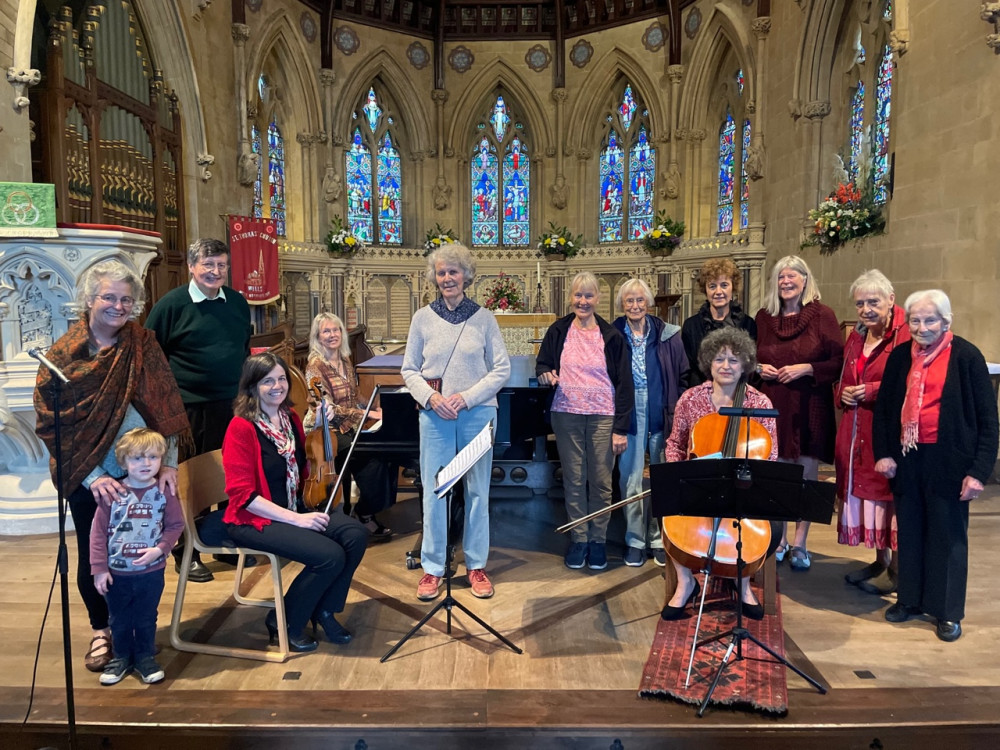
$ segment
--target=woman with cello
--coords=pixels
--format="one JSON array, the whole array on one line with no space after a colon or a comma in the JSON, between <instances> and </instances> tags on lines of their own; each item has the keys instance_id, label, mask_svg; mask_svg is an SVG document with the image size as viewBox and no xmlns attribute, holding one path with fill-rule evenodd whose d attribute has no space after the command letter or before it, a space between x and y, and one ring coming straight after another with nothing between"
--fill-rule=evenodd
<instances>
[{"instance_id":1,"label":"woman with cello","mask_svg":"<svg viewBox=\"0 0 1000 750\"><path fill-rule=\"evenodd\" d=\"M719 417L716 413L721 407L740 406L765 409L772 408L770 399L746 384L746 374L753 371L756 363L755 345L745 331L727 326L712 332L704 338L698 353L698 366L711 376L711 380L684 391L676 406L671 434L666 443L665 456L668 463L719 452L732 456L744 456L745 446L730 446L730 451L724 451L725 431L743 439L746 427L740 418ZM661 613L662 618L668 620L681 619L687 605L695 599L701 589L690 567L696 560L699 568L708 549L697 550L711 541L711 534L700 528L690 528L693 522L704 524L711 530L714 521L709 518L664 517L663 532L665 547L676 572L677 586ZM775 419L754 419L751 425L760 436L751 435L750 458L773 460L777 458ZM771 543L769 525L743 521L744 557L748 563L764 558ZM748 575L741 580L743 615L752 619L762 619L764 611L751 589ZM755 557L750 554L750 547L760 548Z\"/></svg>"},{"instance_id":2,"label":"woman with cello","mask_svg":"<svg viewBox=\"0 0 1000 750\"><path fill-rule=\"evenodd\" d=\"M318 623L331 643L347 644L353 636L334 617L344 609L351 581L365 551L369 534L360 522L341 513L308 512L301 504L301 493L309 472L305 449L305 438L301 423L291 407L287 366L281 357L269 352L247 358L243 368L234 407L234 416L225 435L222 452L229 502L224 517L230 538L239 545L259 549L302 563L304 568L288 588L284 598L290 650L300 652L316 650L316 639L303 633L306 623L312 621L314 634ZM276 613L270 609L264 623L273 642L277 634Z\"/></svg>"},{"instance_id":3,"label":"woman with cello","mask_svg":"<svg viewBox=\"0 0 1000 750\"><path fill-rule=\"evenodd\" d=\"M345 469L344 462L350 445L364 413L359 404L355 373L350 360L350 352L342 320L335 314L325 312L317 315L311 324L309 358L305 374L309 389L309 410L302 421L310 439L323 440L316 430L325 417L335 442L334 475ZM382 525L375 514L388 508L395 492L387 462L377 459L361 459L355 454L346 470L358 485L360 498L353 513L369 531L372 543L387 542L392 539L392 530ZM381 419L381 410L373 408L368 416L376 420ZM321 401L325 404L325 414L316 410ZM319 494L323 496L326 482L320 481ZM318 379L321 395L311 386ZM306 506L315 507L309 498L307 489Z\"/></svg>"}]
</instances>

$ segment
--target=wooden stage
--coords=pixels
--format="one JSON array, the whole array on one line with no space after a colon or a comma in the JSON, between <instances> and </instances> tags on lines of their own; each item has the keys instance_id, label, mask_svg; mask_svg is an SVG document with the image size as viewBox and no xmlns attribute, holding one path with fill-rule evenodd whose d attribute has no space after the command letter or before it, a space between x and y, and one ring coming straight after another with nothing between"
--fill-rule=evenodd
<instances>
[{"instance_id":1,"label":"wooden stage","mask_svg":"<svg viewBox=\"0 0 1000 750\"><path fill-rule=\"evenodd\" d=\"M168 674L164 684L144 687L134 676L113 687L102 687L81 661L89 639L85 612L71 579L75 699L80 748L208 748L477 748L802 748L969 748L991 746L1000 735L1000 607L996 602L995 540L1000 538L1000 490L994 485L972 506L970 586L964 636L952 645L938 641L931 622L916 620L896 626L883 622L884 601L844 584L843 573L870 557L868 550L837 546L834 527L813 527L813 570L801 574L779 567L788 657L830 688L823 696L789 672L789 711L784 718L713 708L700 720L690 705L636 697L663 598L662 573L650 560L642 569L624 567L619 546L609 545L610 566L604 572L568 571L561 562L566 540L552 531L552 518L560 516L561 501L543 497L493 500L493 550L489 568L498 592L492 600L474 600L463 577L456 578L455 596L523 649L522 656L513 653L459 613L451 637L445 633L443 616L425 628L385 665L378 660L430 607L413 596L420 571L405 569L404 557L417 532L417 502L406 499L390 509L384 520L399 532L391 543L370 548L357 575L344 620L356 639L344 648L321 641L319 651L276 664L174 652L166 637L177 578L171 568L160 610L160 660ZM57 539L53 536L0 539L0 561L6 582L0 589L0 748L68 747L58 584L44 634L32 709L25 724L36 644L53 573ZM230 597L233 569L211 561L215 582L189 585L184 632L252 646L266 643L262 609L236 606ZM261 593L268 587L266 566L250 575ZM622 538L622 519L614 519L611 538Z\"/></svg>"}]
</instances>

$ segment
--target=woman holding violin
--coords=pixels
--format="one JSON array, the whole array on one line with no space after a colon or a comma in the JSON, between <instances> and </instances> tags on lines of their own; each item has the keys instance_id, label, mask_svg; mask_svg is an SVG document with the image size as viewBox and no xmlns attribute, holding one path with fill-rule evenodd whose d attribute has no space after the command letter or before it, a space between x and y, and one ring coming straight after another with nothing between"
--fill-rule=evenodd
<instances>
[{"instance_id":1,"label":"woman holding violin","mask_svg":"<svg viewBox=\"0 0 1000 750\"><path fill-rule=\"evenodd\" d=\"M325 416L331 435L336 439L332 447L335 454L333 476L343 471L345 459L364 412L359 403L355 372L350 359L350 352L342 321L337 315L325 311L314 318L309 336L310 350L305 376L309 386L309 409L303 421L310 442L314 440L321 446L317 453L323 452L323 460L328 462L329 449L324 452L322 435L317 431ZM394 493L388 463L377 459L360 459L355 455L346 470L358 485L360 498L353 513L369 531L372 543L387 542L392 539L392 530L382 525L375 514L388 508ZM318 495L325 495L325 481L316 476ZM375 420L381 419L381 410L372 408L368 416ZM316 414L321 400L325 405L324 413ZM317 379L321 397L313 386ZM305 504L315 507L308 496Z\"/></svg>"},{"instance_id":2,"label":"woman holding violin","mask_svg":"<svg viewBox=\"0 0 1000 750\"><path fill-rule=\"evenodd\" d=\"M280 357L270 352L249 357L244 364L234 405L234 417L226 432L222 452L229 501L224 517L229 535L238 545L264 550L304 564L304 568L291 584L284 598L290 650L300 652L316 650L317 641L303 632L307 621L320 626L331 643L347 644L352 635L334 617L344 609L351 581L366 549L368 534L362 523L341 513L303 512L300 495L308 474L303 427L291 407L287 366ZM276 614L270 609L264 621L272 641L277 637Z\"/></svg>"},{"instance_id":3,"label":"woman holding violin","mask_svg":"<svg viewBox=\"0 0 1000 750\"><path fill-rule=\"evenodd\" d=\"M733 434L745 433L745 422L738 418L719 418L716 414L720 408L742 404L746 408L771 409L770 399L745 383L746 374L754 370L756 359L755 345L745 331L728 326L712 332L705 337L700 348L698 366L705 372L710 373L711 380L689 389L682 394L675 409L672 430L666 444L665 456L667 462L685 461L694 456L711 454L721 450L724 442L721 433L731 426ZM669 517L662 520L665 545L676 573L677 586L661 613L662 618L668 620L681 619L686 607L699 593L700 587L686 561L700 555L693 547L710 540L710 534L694 533L691 541L679 539ZM777 459L777 441L775 419L755 419L759 436L752 436L750 458L773 460ZM741 580L743 615L752 619L762 619L764 612L750 586L750 579L747 575ZM757 557L762 560L770 543L769 526L764 523L759 546L765 551ZM749 546L749 522L745 521L743 534L745 557ZM733 455L742 456L745 448L741 446L733 451ZM711 528L713 519L699 519ZM719 421L723 421L722 430L717 430Z\"/></svg>"}]
</instances>

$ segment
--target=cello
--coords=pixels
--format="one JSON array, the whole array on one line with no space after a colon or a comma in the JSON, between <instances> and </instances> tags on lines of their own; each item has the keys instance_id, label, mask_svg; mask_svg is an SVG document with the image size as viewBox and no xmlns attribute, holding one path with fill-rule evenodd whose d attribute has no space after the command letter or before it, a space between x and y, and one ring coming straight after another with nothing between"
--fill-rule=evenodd
<instances>
[{"instance_id":1,"label":"cello","mask_svg":"<svg viewBox=\"0 0 1000 750\"><path fill-rule=\"evenodd\" d=\"M737 564L736 536L733 532L736 519L683 516L665 516L662 520L664 546L669 556L684 567L722 577L734 578L738 577ZM719 453L725 458L737 458L768 459L772 449L771 437L764 425L747 417L724 417L714 412L699 418L689 436L689 458L703 457ZM742 556L745 564L742 575L750 576L762 566L771 538L770 524L766 521L742 518ZM746 392L746 379L741 377L737 384L733 399L733 407L742 408Z\"/></svg>"},{"instance_id":2,"label":"cello","mask_svg":"<svg viewBox=\"0 0 1000 750\"><path fill-rule=\"evenodd\" d=\"M318 403L316 410L318 425L306 438L306 452L310 465L310 474L305 483L302 500L308 509L315 510L329 498L332 487L336 486L337 492L329 508L338 506L343 501L343 488L338 482L338 473L335 466L337 451L336 442L332 435L325 407L326 403L320 379L314 377L308 385Z\"/></svg>"}]
</instances>

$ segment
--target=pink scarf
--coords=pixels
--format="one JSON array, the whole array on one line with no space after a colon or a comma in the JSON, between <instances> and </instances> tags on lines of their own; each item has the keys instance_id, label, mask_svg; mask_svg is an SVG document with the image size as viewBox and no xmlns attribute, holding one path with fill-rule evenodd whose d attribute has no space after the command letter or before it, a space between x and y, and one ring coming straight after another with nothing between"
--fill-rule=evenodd
<instances>
[{"instance_id":1,"label":"pink scarf","mask_svg":"<svg viewBox=\"0 0 1000 750\"><path fill-rule=\"evenodd\" d=\"M286 473L287 509L296 511L299 479L299 469L295 453L296 446L295 439L295 432L286 410L282 407L279 411L280 423L280 429L274 427L264 412L254 423L275 446L278 452L286 460Z\"/></svg>"},{"instance_id":2,"label":"pink scarf","mask_svg":"<svg viewBox=\"0 0 1000 750\"><path fill-rule=\"evenodd\" d=\"M901 441L903 454L916 447L919 440L919 420L929 368L936 358L951 345L953 334L947 330L936 343L929 347L923 348L914 340L911 346L911 367L908 374L906 392L901 414L902 430Z\"/></svg>"}]
</instances>

